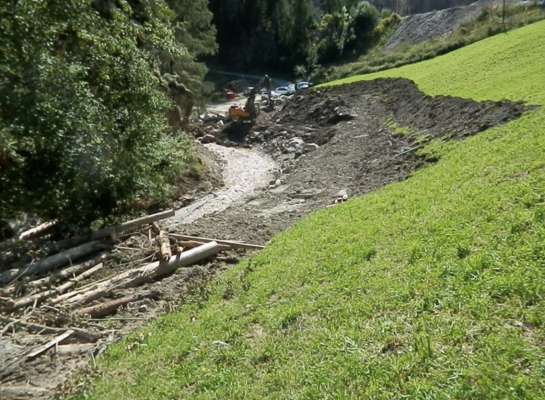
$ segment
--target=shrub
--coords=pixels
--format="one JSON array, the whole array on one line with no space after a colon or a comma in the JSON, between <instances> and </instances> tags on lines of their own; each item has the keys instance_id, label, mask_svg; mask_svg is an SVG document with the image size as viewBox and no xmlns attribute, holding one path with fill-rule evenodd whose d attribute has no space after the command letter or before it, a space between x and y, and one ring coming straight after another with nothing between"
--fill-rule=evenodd
<instances>
[{"instance_id":1,"label":"shrub","mask_svg":"<svg viewBox=\"0 0 545 400\"><path fill-rule=\"evenodd\" d=\"M161 199L169 193L174 176L184 168L190 157L189 143L170 137L166 121L166 111L173 106L163 89L156 68L167 54L175 61L187 56L185 49L176 42L170 22L174 15L162 0L140 1L137 15L126 2L123 9L95 10L87 0L38 0L30 2L2 2L0 8L0 122L0 220L19 212L29 212L45 218L61 218L69 223L85 224L97 218L129 210L136 203L150 197Z\"/></svg>"}]
</instances>

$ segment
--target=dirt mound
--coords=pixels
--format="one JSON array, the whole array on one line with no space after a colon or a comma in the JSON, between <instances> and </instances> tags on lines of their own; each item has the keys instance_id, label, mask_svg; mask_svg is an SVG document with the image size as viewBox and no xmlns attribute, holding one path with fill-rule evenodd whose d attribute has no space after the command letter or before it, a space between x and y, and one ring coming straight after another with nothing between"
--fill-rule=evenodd
<instances>
[{"instance_id":1,"label":"dirt mound","mask_svg":"<svg viewBox=\"0 0 545 400\"><path fill-rule=\"evenodd\" d=\"M522 104L505 102L481 102L445 96L430 97L420 92L413 82L402 79L382 79L318 91L310 91L293 97L283 108L275 113L262 113L254 130L246 139L274 157L281 165L281 172L272 182L268 190L258 195L247 203L201 219L187 227L193 232L261 243L276 233L285 229L307 213L332 205L339 192L345 192L351 197L373 191L390 183L406 179L413 171L431 161L417 155L416 150L435 138L442 140L458 140L519 117L528 107ZM337 123L333 117L337 113L351 116Z\"/></svg>"},{"instance_id":2,"label":"dirt mound","mask_svg":"<svg viewBox=\"0 0 545 400\"><path fill-rule=\"evenodd\" d=\"M391 139L402 140L400 152L406 147L410 149L415 142L421 143L435 138L458 139L480 132L491 127L518 117L527 109L523 104L506 102L477 102L470 100L444 96L430 97L420 92L413 82L402 79L380 79L316 92L308 92L294 97L278 112L262 119L248 139L252 143L261 143L267 152L274 154L295 154L296 157L313 151L329 142L339 133L347 142L351 140L349 132L359 131L369 134L374 134L378 131L384 131Z\"/></svg>"},{"instance_id":3,"label":"dirt mound","mask_svg":"<svg viewBox=\"0 0 545 400\"><path fill-rule=\"evenodd\" d=\"M455 7L446 9L419 14L411 15L403 18L395 32L391 36L385 45L383 50L392 51L402 45L411 45L447 36L453 33L465 23L477 18L481 12L482 8L488 6L495 4L497 0L481 0L466 6Z\"/></svg>"}]
</instances>

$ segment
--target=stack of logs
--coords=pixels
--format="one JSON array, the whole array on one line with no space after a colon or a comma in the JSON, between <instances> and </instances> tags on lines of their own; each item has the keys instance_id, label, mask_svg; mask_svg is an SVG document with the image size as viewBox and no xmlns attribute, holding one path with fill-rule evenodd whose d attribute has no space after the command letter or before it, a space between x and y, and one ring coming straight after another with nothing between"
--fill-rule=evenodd
<instances>
[{"instance_id":1,"label":"stack of logs","mask_svg":"<svg viewBox=\"0 0 545 400\"><path fill-rule=\"evenodd\" d=\"M55 339L35 349L24 357L33 358L71 336L78 336L87 341L96 341L100 335L79 328L57 328L24 321L7 316L41 304L59 309L81 318L102 318L116 312L120 307L147 298L157 299L159 292L155 290L147 290L91 305L88 305L105 297L110 297L119 290L136 287L147 283L156 281L175 272L178 268L195 264L217 256L220 251L236 248L258 250L264 247L240 242L220 240L176 234L170 234L160 228L157 221L174 216L173 209L136 219L117 226L96 231L89 235L76 237L54 243L51 247L57 253L29 264L22 268L10 270L0 274L0 321L4 327L0 330L0 334L5 333L9 328L20 327L29 331L58 334ZM87 283L96 275L104 276L106 271L104 264L108 251L117 239L149 225L149 237L157 244L157 261L100 278ZM38 237L51 229L54 224L48 223L21 234L18 240L26 240ZM27 294L22 297L17 297L22 285ZM177 246L171 247L171 238L176 240ZM79 259L85 261L76 263Z\"/></svg>"}]
</instances>

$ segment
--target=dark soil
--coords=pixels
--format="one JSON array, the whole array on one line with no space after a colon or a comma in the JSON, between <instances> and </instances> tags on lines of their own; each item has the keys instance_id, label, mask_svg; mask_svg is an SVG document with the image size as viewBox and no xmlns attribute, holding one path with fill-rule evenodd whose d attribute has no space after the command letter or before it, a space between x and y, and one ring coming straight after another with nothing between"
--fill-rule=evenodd
<instances>
[{"instance_id":1,"label":"dark soil","mask_svg":"<svg viewBox=\"0 0 545 400\"><path fill-rule=\"evenodd\" d=\"M269 189L245 204L201 219L187 228L196 233L264 243L276 233L285 229L307 213L331 205L340 191L345 191L351 197L371 192L388 184L406 179L417 169L431 161L417 155L416 151L432 139L447 140L458 140L520 117L529 107L521 103L501 102L477 102L470 100L444 96L433 97L424 95L413 82L403 79L382 79L316 91L308 91L292 97L277 113L262 113L253 131L247 138L247 142L273 156L281 164L282 173Z\"/></svg>"}]
</instances>

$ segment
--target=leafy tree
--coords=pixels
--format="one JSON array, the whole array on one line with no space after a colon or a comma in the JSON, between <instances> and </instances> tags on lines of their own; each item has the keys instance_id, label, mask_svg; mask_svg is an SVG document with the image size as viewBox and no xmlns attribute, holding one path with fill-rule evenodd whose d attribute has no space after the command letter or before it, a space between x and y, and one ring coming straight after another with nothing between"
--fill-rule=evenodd
<instances>
[{"instance_id":1,"label":"leafy tree","mask_svg":"<svg viewBox=\"0 0 545 400\"><path fill-rule=\"evenodd\" d=\"M194 55L214 49L207 35L188 40L190 34L206 24L205 1L191 2L194 15L202 11L200 22L175 14L164 0L91 1L87 0L40 0L28 1L6 0L0 3L0 147L0 220L18 212L31 212L45 218L62 218L66 221L84 224L96 218L124 211L152 197L165 197L172 189L176 177L187 166L191 156L188 140L170 134L165 115L172 105L162 84L159 71L166 61L176 66L178 72L189 80L200 77ZM173 7L182 3L172 1Z\"/></svg>"}]
</instances>

